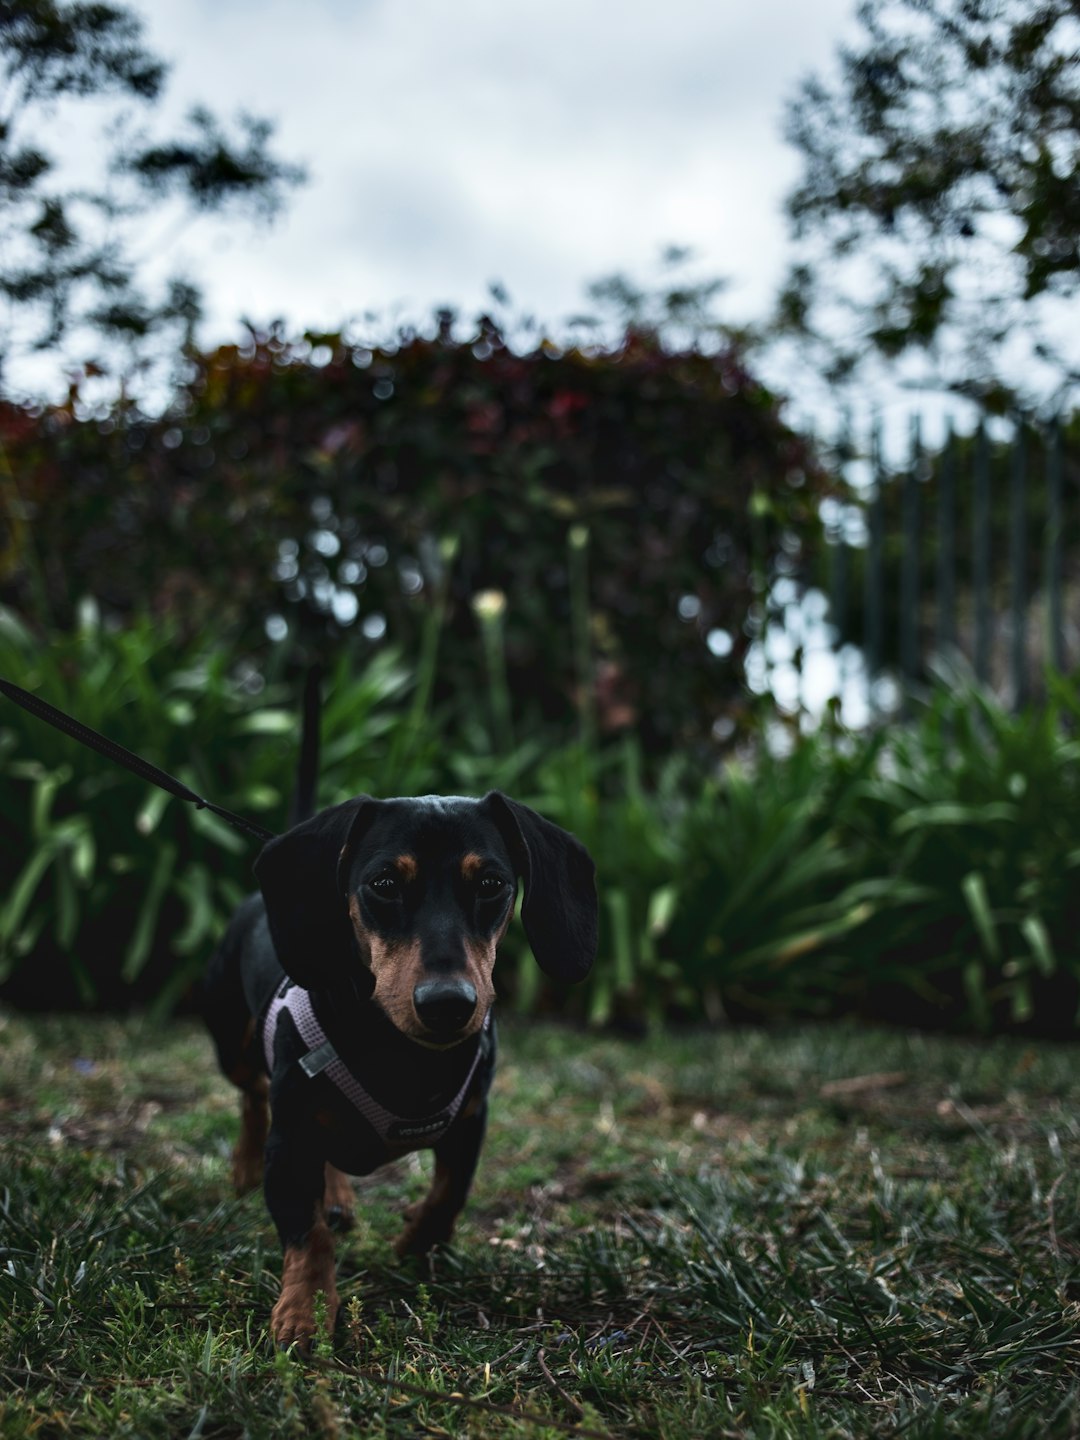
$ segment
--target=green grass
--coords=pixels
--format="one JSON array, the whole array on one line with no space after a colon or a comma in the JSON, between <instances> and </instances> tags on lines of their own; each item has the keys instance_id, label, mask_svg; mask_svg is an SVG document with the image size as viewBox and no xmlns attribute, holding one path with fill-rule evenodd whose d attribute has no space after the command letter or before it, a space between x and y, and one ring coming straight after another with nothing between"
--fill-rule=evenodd
<instances>
[{"instance_id":1,"label":"green grass","mask_svg":"<svg viewBox=\"0 0 1080 1440\"><path fill-rule=\"evenodd\" d=\"M265 1329L279 1271L277 1244L259 1195L233 1200L226 1177L237 1107L195 1026L70 1019L35 1020L0 1015L0 1430L5 1440L36 1436L527 1436L581 1433L672 1436L1058 1436L1080 1429L1080 1064L1073 1049L830 1028L697 1034L634 1042L507 1024L488 1145L456 1248L421 1265L396 1265L388 1248L402 1204L422 1192L428 1160L403 1162L360 1183L358 1226L338 1249L343 1308L338 1334L309 1361L272 1352Z\"/></svg>"}]
</instances>

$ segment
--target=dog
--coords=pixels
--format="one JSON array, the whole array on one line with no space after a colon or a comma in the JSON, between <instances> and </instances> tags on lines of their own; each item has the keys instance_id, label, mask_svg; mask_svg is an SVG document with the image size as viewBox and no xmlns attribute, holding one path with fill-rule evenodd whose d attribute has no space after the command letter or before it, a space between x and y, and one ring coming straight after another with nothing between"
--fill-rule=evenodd
<instances>
[{"instance_id":1,"label":"dog","mask_svg":"<svg viewBox=\"0 0 1080 1440\"><path fill-rule=\"evenodd\" d=\"M493 972L497 949L514 913L519 880L523 886L522 922L534 957L546 975L565 982L586 977L596 953L598 913L594 863L585 847L571 834L496 790L479 799L437 797L378 799L361 795L307 819L265 845L254 866L260 892L241 903L209 965L202 1001L222 1072L242 1091L242 1130L233 1155L233 1178L238 1194L262 1184L283 1249L282 1284L269 1326L278 1348L308 1347L317 1334L320 1291L327 1330L332 1332L338 1308L333 1232L351 1224L354 1197L350 1181L418 1148L434 1149L434 1172L428 1195L409 1209L394 1248L399 1256L420 1255L450 1240L471 1185L482 1145L496 1054Z\"/></svg>"}]
</instances>

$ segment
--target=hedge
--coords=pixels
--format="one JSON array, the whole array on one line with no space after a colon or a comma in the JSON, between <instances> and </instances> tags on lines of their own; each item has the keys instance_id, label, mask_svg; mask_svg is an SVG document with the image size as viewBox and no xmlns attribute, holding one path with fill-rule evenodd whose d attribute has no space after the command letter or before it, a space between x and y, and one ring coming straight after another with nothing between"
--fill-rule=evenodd
<instances>
[{"instance_id":1,"label":"hedge","mask_svg":"<svg viewBox=\"0 0 1080 1440\"><path fill-rule=\"evenodd\" d=\"M806 441L783 424L779 401L750 375L735 352L668 351L654 336L630 334L617 349L514 352L487 321L467 340L455 339L447 323L433 336L406 334L395 345L370 349L334 334L290 340L278 330L189 358L186 376L166 414L152 419L126 403L91 413L75 390L64 404L44 409L0 407L2 538L0 597L45 634L71 630L80 596L93 595L107 617L123 620L144 612L170 622L182 639L211 632L263 661L284 633L331 662L344 636L357 635L368 654L385 644L413 657L439 632L438 695L487 682L477 603L501 609L506 678L520 731L559 737L589 699L601 734L633 729L650 755L683 745L708 750L715 722L743 706L742 659L759 630L771 581L803 570L820 544L819 501L832 487Z\"/></svg>"}]
</instances>

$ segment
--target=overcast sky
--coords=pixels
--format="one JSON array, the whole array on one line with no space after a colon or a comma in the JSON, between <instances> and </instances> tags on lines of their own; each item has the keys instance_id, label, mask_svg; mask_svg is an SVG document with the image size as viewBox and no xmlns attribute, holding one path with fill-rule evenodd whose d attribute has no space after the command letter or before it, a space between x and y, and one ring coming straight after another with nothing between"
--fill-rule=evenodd
<instances>
[{"instance_id":1,"label":"overcast sky","mask_svg":"<svg viewBox=\"0 0 1080 1440\"><path fill-rule=\"evenodd\" d=\"M517 308L553 325L582 307L585 282L621 269L643 279L658 274L657 256L670 243L693 247L698 274L730 279L722 313L735 321L764 317L782 274L787 244L782 199L797 174L797 154L782 141L784 104L803 74L826 67L850 20L854 0L759 0L754 6L716 0L455 0L144 0L149 42L174 66L163 119L201 101L228 115L240 107L276 119L278 153L307 165L311 178L270 231L215 222L148 237L147 250L169 272L186 265L205 289L208 340L235 338L242 314L261 324L281 315L296 327L335 328L368 310L420 320L445 303L470 316L488 303L488 283L501 281Z\"/></svg>"}]
</instances>

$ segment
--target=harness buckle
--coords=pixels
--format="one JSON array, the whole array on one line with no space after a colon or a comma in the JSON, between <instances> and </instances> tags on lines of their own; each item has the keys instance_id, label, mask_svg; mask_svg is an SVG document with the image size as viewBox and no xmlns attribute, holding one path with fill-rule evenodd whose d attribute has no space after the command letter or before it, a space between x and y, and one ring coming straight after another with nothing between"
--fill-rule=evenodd
<instances>
[{"instance_id":1,"label":"harness buckle","mask_svg":"<svg viewBox=\"0 0 1080 1440\"><path fill-rule=\"evenodd\" d=\"M337 1053L331 1042L327 1039L315 1049L309 1052L300 1059L299 1064L309 1078L313 1078L324 1071L330 1064L338 1058Z\"/></svg>"}]
</instances>

